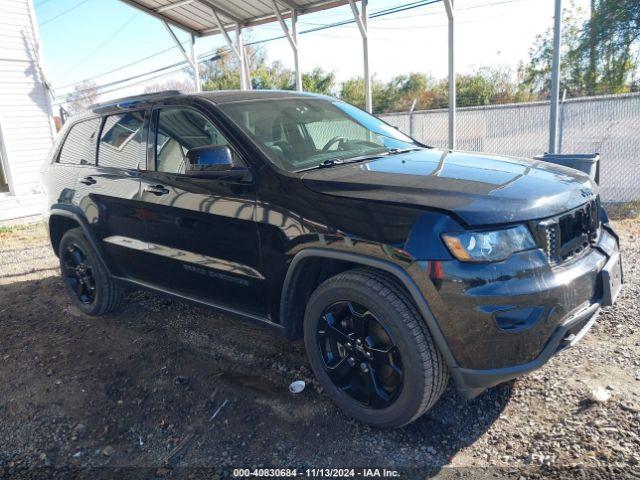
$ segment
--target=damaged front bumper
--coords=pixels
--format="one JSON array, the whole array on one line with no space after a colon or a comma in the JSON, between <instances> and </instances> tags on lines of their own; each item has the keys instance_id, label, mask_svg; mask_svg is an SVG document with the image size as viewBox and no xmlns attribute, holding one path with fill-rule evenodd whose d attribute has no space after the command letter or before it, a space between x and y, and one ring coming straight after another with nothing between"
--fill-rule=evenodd
<instances>
[{"instance_id":1,"label":"damaged front bumper","mask_svg":"<svg viewBox=\"0 0 640 480\"><path fill-rule=\"evenodd\" d=\"M576 343L585 335L595 322L601 307L613 305L622 285L622 272L617 235L608 225L604 225L597 243L588 252L561 265L550 267L541 251L524 252L508 261L482 268L458 262L443 262L438 279L434 282L446 311L438 317L438 322L457 364L452 370L452 376L460 393L467 398L473 398L489 388L539 368L558 352Z\"/></svg>"}]
</instances>

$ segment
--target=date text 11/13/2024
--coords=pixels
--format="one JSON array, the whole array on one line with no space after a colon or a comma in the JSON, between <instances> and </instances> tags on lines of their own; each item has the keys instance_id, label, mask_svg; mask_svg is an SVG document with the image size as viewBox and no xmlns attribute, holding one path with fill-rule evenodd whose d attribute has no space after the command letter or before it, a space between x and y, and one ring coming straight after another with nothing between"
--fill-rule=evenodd
<instances>
[{"instance_id":1,"label":"date text 11/13/2024","mask_svg":"<svg viewBox=\"0 0 640 480\"><path fill-rule=\"evenodd\" d=\"M367 478L395 478L400 477L399 471L383 468L365 468L361 469L347 468L308 468L303 470L297 469L281 468L233 469L233 477L238 478L242 478L257 477L261 478L268 477L296 477L319 478L354 478L358 477Z\"/></svg>"}]
</instances>

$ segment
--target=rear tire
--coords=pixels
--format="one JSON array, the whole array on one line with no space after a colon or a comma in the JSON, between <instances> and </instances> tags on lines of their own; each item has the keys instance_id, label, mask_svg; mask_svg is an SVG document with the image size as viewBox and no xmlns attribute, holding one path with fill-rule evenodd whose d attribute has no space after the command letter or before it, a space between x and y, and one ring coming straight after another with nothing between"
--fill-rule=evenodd
<instances>
[{"instance_id":1,"label":"rear tire","mask_svg":"<svg viewBox=\"0 0 640 480\"><path fill-rule=\"evenodd\" d=\"M406 292L393 278L382 272L364 268L344 272L327 280L316 289L308 302L304 322L304 335L306 348L313 370L326 392L346 414L363 422L381 428L396 428L410 423L432 407L444 391L448 382L449 373L441 354L437 348L424 321ZM348 367L353 363L356 370Z\"/></svg>"},{"instance_id":2,"label":"rear tire","mask_svg":"<svg viewBox=\"0 0 640 480\"><path fill-rule=\"evenodd\" d=\"M66 290L72 302L79 310L88 315L95 316L106 314L116 309L121 303L124 297L124 290L113 281L90 243L86 238L81 228L75 228L67 231L63 236L60 242L58 256L60 261L61 273Z\"/></svg>"}]
</instances>

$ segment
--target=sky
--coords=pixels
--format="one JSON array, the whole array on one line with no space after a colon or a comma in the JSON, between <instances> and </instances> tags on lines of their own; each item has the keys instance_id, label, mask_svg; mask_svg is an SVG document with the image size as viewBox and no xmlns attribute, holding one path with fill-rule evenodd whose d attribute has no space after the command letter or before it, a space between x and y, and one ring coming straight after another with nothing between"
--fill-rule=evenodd
<instances>
[{"instance_id":1,"label":"sky","mask_svg":"<svg viewBox=\"0 0 640 480\"><path fill-rule=\"evenodd\" d=\"M78 83L88 78L102 85L179 62L184 59L160 21L117 0L33 0L40 31L42 56L48 81L53 87L57 102ZM537 35L552 27L555 0L456 0L456 68L459 73L470 73L482 66L504 67L516 70L519 62L527 60L530 49ZM385 81L399 74L421 71L443 79L447 74L447 18L443 3L439 2L371 20L369 26L371 71L378 79ZM363 64L360 33L355 23L299 36L301 69L308 72L317 66L335 73L339 82L362 74ZM300 16L299 31L353 17L349 6ZM286 38L263 43L269 61L277 60L293 69L293 56ZM276 23L253 28L249 35L254 42L282 35L281 27ZM196 48L200 55L226 45L220 35L197 39ZM142 92L146 84L137 82L133 86L107 93L100 97L101 101ZM409 0L369 0L370 13L411 2ZM586 9L589 0L576 0L577 5ZM189 36L178 30L179 39L186 41ZM146 83L161 83L169 78L164 77ZM133 65L128 65L151 55L155 56Z\"/></svg>"}]
</instances>

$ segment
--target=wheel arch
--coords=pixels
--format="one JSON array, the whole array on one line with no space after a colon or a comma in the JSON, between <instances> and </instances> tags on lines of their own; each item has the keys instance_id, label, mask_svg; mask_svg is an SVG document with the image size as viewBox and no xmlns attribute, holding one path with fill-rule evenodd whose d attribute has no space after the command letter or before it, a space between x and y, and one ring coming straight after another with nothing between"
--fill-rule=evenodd
<instances>
[{"instance_id":1,"label":"wheel arch","mask_svg":"<svg viewBox=\"0 0 640 480\"><path fill-rule=\"evenodd\" d=\"M394 263L380 259L354 253L309 248L298 252L291 261L282 287L280 306L280 320L282 325L290 338L298 338L304 315L304 307L306 306L305 291L301 295L299 289L308 285L309 281L297 283L302 277L305 271L304 266L310 261L321 261L329 260L343 266L343 271L355 267L367 267L383 271L390 275L400 283L409 294L428 327L431 334L453 376L456 381L458 365L434 316L427 302L414 281L406 271Z\"/></svg>"},{"instance_id":2,"label":"wheel arch","mask_svg":"<svg viewBox=\"0 0 640 480\"><path fill-rule=\"evenodd\" d=\"M81 214L74 210L62 207L51 207L48 219L48 229L52 247L57 257L60 242L64 234L69 230L73 228L81 228L88 242L90 243L99 259L106 268L106 264L102 252L94 238L86 218Z\"/></svg>"}]
</instances>

